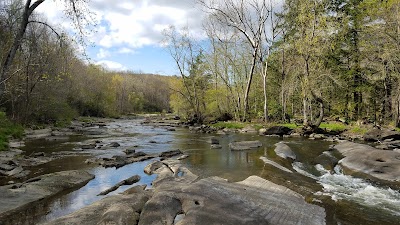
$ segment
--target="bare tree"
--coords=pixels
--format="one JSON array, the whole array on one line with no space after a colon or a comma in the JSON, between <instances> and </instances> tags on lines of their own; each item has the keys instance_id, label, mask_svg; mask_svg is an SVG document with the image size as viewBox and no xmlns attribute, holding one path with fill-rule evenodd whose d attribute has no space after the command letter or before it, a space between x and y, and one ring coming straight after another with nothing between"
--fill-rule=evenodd
<instances>
[{"instance_id":1,"label":"bare tree","mask_svg":"<svg viewBox=\"0 0 400 225\"><path fill-rule=\"evenodd\" d=\"M261 55L261 50L263 46L266 23L270 15L270 8L266 0L227 0L217 1L213 0L209 1L203 0L198 0L199 4L203 6L207 10L209 14L222 24L232 28L241 33L251 47L252 51L252 55L251 66L247 76L247 82L244 100L244 111L243 120L246 120L248 116L249 104L249 94L251 87L253 77L256 71L256 67Z\"/></svg>"},{"instance_id":2,"label":"bare tree","mask_svg":"<svg viewBox=\"0 0 400 225\"><path fill-rule=\"evenodd\" d=\"M27 28L30 23L39 23L49 27L55 32L55 31L51 26L44 22L32 20L31 19L34 12L45 0L38 0L34 1L30 0L27 0L22 8L22 12L17 31L13 39L12 44L2 64L0 75L0 96L3 94L6 80L9 78L9 71L14 59L21 44L24 38ZM82 35L84 33L83 29L84 23L89 21L87 16L89 16L88 11L86 5L89 0L62 0L65 4L65 9L64 11L67 17L69 17Z\"/></svg>"}]
</instances>

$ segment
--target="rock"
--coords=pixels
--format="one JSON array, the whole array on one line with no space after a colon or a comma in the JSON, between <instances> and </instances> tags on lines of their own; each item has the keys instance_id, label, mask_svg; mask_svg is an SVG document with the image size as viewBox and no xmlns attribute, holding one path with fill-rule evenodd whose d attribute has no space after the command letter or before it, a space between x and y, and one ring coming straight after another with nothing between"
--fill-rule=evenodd
<instances>
[{"instance_id":1,"label":"rock","mask_svg":"<svg viewBox=\"0 0 400 225\"><path fill-rule=\"evenodd\" d=\"M229 144L230 149L233 150L238 150L236 151L244 150L248 150L261 147L262 145L263 144L259 141L242 141L240 142L233 142Z\"/></svg>"},{"instance_id":2,"label":"rock","mask_svg":"<svg viewBox=\"0 0 400 225\"><path fill-rule=\"evenodd\" d=\"M32 139L39 139L47 137L52 135L51 134L52 130L49 128L45 128L47 129L31 130L26 130L25 133L25 139L29 140Z\"/></svg>"},{"instance_id":3,"label":"rock","mask_svg":"<svg viewBox=\"0 0 400 225\"><path fill-rule=\"evenodd\" d=\"M84 149L95 149L96 148L96 144L95 143L91 143L89 144L85 144L81 145L81 148Z\"/></svg>"},{"instance_id":4,"label":"rock","mask_svg":"<svg viewBox=\"0 0 400 225\"><path fill-rule=\"evenodd\" d=\"M90 180L94 178L94 176L85 171L78 171L66 171L43 175L27 181L26 182L12 185L0 186L0 221L6 224L23 224L17 221L25 218L21 218L21 214L28 210L30 211L37 207L43 207L41 203L52 197L63 192L64 193L78 187L85 185ZM37 210L45 215L46 210Z\"/></svg>"},{"instance_id":5,"label":"rock","mask_svg":"<svg viewBox=\"0 0 400 225\"><path fill-rule=\"evenodd\" d=\"M41 157L45 156L45 153L43 152L35 152L37 153L33 153L32 156L35 157Z\"/></svg>"},{"instance_id":6,"label":"rock","mask_svg":"<svg viewBox=\"0 0 400 225\"><path fill-rule=\"evenodd\" d=\"M20 148L25 146L25 145L24 141L18 140L10 140L8 144L9 148Z\"/></svg>"},{"instance_id":7,"label":"rock","mask_svg":"<svg viewBox=\"0 0 400 225\"><path fill-rule=\"evenodd\" d=\"M112 143L108 144L108 147L117 148L115 147L120 147L120 144L117 142L110 142Z\"/></svg>"},{"instance_id":8,"label":"rock","mask_svg":"<svg viewBox=\"0 0 400 225\"><path fill-rule=\"evenodd\" d=\"M183 152L178 149L177 150L173 150L160 153L159 156L159 157L164 158L169 158L174 156L183 154Z\"/></svg>"},{"instance_id":9,"label":"rock","mask_svg":"<svg viewBox=\"0 0 400 225\"><path fill-rule=\"evenodd\" d=\"M185 159L189 157L189 155L183 155L179 157L178 156L177 160L181 160Z\"/></svg>"},{"instance_id":10,"label":"rock","mask_svg":"<svg viewBox=\"0 0 400 225\"><path fill-rule=\"evenodd\" d=\"M131 185L139 181L142 178L138 175L135 175L131 177L120 182L119 182L115 185L105 190L98 194L98 196L101 195L107 195L107 194L116 190L121 186L126 185Z\"/></svg>"},{"instance_id":11,"label":"rock","mask_svg":"<svg viewBox=\"0 0 400 225\"><path fill-rule=\"evenodd\" d=\"M289 128L284 126L274 126L270 128L264 131L266 132L262 133L259 134L263 135L280 135L278 136L289 135L292 131L293 130Z\"/></svg>"},{"instance_id":12,"label":"rock","mask_svg":"<svg viewBox=\"0 0 400 225\"><path fill-rule=\"evenodd\" d=\"M153 197L146 203L140 216L139 225L144 225L161 224L160 220L165 224L173 224L177 215L181 215L177 224L232 224L239 225L244 224L248 225L271 224L278 225L285 224L302 224L306 225L321 224L325 224L325 211L322 207L305 202L304 197L297 193L256 176L251 176L245 180L237 183L229 183L223 179L216 177L206 178L195 182L185 183L171 181L163 183L155 189Z\"/></svg>"},{"instance_id":13,"label":"rock","mask_svg":"<svg viewBox=\"0 0 400 225\"><path fill-rule=\"evenodd\" d=\"M325 135L323 134L319 134L313 133L308 137L316 139L324 139L325 137Z\"/></svg>"},{"instance_id":14,"label":"rock","mask_svg":"<svg viewBox=\"0 0 400 225\"><path fill-rule=\"evenodd\" d=\"M268 131L267 130L266 128L261 128L261 130L260 128L258 132L259 134L260 135L266 135L264 134Z\"/></svg>"},{"instance_id":15,"label":"rock","mask_svg":"<svg viewBox=\"0 0 400 225\"><path fill-rule=\"evenodd\" d=\"M279 164L263 156L261 156L260 159L265 163L273 166L281 170L289 173L293 173L292 171L283 166L282 166Z\"/></svg>"},{"instance_id":16,"label":"rock","mask_svg":"<svg viewBox=\"0 0 400 225\"><path fill-rule=\"evenodd\" d=\"M217 138L213 137L210 139L211 146L212 145L219 145L220 143L220 142Z\"/></svg>"},{"instance_id":17,"label":"rock","mask_svg":"<svg viewBox=\"0 0 400 225\"><path fill-rule=\"evenodd\" d=\"M240 133L250 133L254 134L258 132L257 131L254 127L250 126L247 126L239 130Z\"/></svg>"},{"instance_id":18,"label":"rock","mask_svg":"<svg viewBox=\"0 0 400 225\"><path fill-rule=\"evenodd\" d=\"M370 179L383 182L388 184L396 186L400 188L400 153L395 151L380 150L370 146L362 144L355 143L347 141L343 141L333 147L345 157L339 161L339 164L342 165L347 173L351 173L360 175L368 177Z\"/></svg>"},{"instance_id":19,"label":"rock","mask_svg":"<svg viewBox=\"0 0 400 225\"><path fill-rule=\"evenodd\" d=\"M381 141L381 145L385 146L386 148L383 149L393 149L400 148L400 140L396 140L388 139L386 141L385 139L382 143Z\"/></svg>"},{"instance_id":20,"label":"rock","mask_svg":"<svg viewBox=\"0 0 400 225\"><path fill-rule=\"evenodd\" d=\"M211 149L220 149L223 147L221 145L217 144L213 144L209 147L211 147Z\"/></svg>"},{"instance_id":21,"label":"rock","mask_svg":"<svg viewBox=\"0 0 400 225\"><path fill-rule=\"evenodd\" d=\"M202 133L213 133L217 131L217 129L213 127L206 125L200 125L202 126L198 126L194 127L194 126L189 127L189 130L193 132Z\"/></svg>"},{"instance_id":22,"label":"rock","mask_svg":"<svg viewBox=\"0 0 400 225\"><path fill-rule=\"evenodd\" d=\"M20 167L17 167L13 169L10 171L6 172L6 175L11 176L15 176L22 172L23 172L23 168L19 166Z\"/></svg>"},{"instance_id":23,"label":"rock","mask_svg":"<svg viewBox=\"0 0 400 225\"><path fill-rule=\"evenodd\" d=\"M164 167L164 163L160 161L157 161L153 162L149 164L144 168L144 172L149 175L153 174L154 172L155 171L162 167L163 165Z\"/></svg>"},{"instance_id":24,"label":"rock","mask_svg":"<svg viewBox=\"0 0 400 225\"><path fill-rule=\"evenodd\" d=\"M45 224L50 225L65 225L74 224L97 225L106 225L116 224L120 225L137 224L141 214L142 209L151 196L151 191L144 191L142 186L134 189L134 193L125 192L122 194L110 196L105 198L75 212L66 216L57 219Z\"/></svg>"},{"instance_id":25,"label":"rock","mask_svg":"<svg viewBox=\"0 0 400 225\"><path fill-rule=\"evenodd\" d=\"M172 127L170 127L166 129L168 130L166 131L176 131L176 129Z\"/></svg>"},{"instance_id":26,"label":"rock","mask_svg":"<svg viewBox=\"0 0 400 225\"><path fill-rule=\"evenodd\" d=\"M333 171L334 168L337 164L339 160L334 156L332 154L330 151L324 151L324 152L313 160L316 162L312 164L319 164L321 165L327 170Z\"/></svg>"},{"instance_id":27,"label":"rock","mask_svg":"<svg viewBox=\"0 0 400 225\"><path fill-rule=\"evenodd\" d=\"M365 133L363 137L365 141L381 141L386 139L399 140L400 140L400 132L394 131L387 129L379 129L375 128Z\"/></svg>"},{"instance_id":28,"label":"rock","mask_svg":"<svg viewBox=\"0 0 400 225\"><path fill-rule=\"evenodd\" d=\"M289 146L281 142L275 144L276 148L274 150L276 154L280 157L285 159L289 158L293 160L296 160L296 156L294 152L293 152Z\"/></svg>"},{"instance_id":29,"label":"rock","mask_svg":"<svg viewBox=\"0 0 400 225\"><path fill-rule=\"evenodd\" d=\"M157 187L165 184L176 183L191 183L198 179L198 176L194 174L189 170L181 164L179 160L169 159L162 162L163 166L154 171L155 174L158 174L157 178L152 182L153 187Z\"/></svg>"},{"instance_id":30,"label":"rock","mask_svg":"<svg viewBox=\"0 0 400 225\"><path fill-rule=\"evenodd\" d=\"M123 151L123 152L128 155L131 154L135 153L136 151L136 150L132 148L128 148Z\"/></svg>"}]
</instances>

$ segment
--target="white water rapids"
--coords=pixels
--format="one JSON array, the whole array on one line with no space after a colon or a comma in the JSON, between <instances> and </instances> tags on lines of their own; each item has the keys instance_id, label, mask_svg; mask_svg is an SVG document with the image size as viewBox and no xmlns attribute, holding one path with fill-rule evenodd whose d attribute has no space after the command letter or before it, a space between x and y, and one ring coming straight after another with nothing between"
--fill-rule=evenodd
<instances>
[{"instance_id":1,"label":"white water rapids","mask_svg":"<svg viewBox=\"0 0 400 225\"><path fill-rule=\"evenodd\" d=\"M358 203L359 205L370 206L385 210L396 216L400 216L400 192L390 188L378 187L370 183L363 179L353 177L348 175L344 175L339 165L335 166L334 171L327 170L319 164L315 165L315 169L321 174L319 176L308 173L305 165L300 162L294 162L292 165L294 170L301 174L313 179L323 186L323 190L319 192L315 193L315 195L326 195L331 197L335 201L342 199Z\"/></svg>"}]
</instances>

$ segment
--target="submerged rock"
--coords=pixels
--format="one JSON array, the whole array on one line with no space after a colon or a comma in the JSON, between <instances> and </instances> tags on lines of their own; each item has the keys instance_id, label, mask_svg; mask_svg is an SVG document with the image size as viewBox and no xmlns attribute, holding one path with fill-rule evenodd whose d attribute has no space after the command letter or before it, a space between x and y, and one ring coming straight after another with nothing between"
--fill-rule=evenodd
<instances>
[{"instance_id":1,"label":"submerged rock","mask_svg":"<svg viewBox=\"0 0 400 225\"><path fill-rule=\"evenodd\" d=\"M107 195L107 194L116 190L121 186L126 185L131 185L139 181L142 178L138 175L135 175L131 177L120 182L119 182L115 185L99 193L98 195Z\"/></svg>"},{"instance_id":2,"label":"submerged rock","mask_svg":"<svg viewBox=\"0 0 400 225\"><path fill-rule=\"evenodd\" d=\"M364 144L360 144L347 141L344 141L334 146L334 150L335 149L341 153L345 157L339 161L339 164L343 166L349 173L357 173L378 181L389 182L388 185L392 184L400 188L400 153L395 151L381 150L375 148Z\"/></svg>"},{"instance_id":3,"label":"submerged rock","mask_svg":"<svg viewBox=\"0 0 400 225\"><path fill-rule=\"evenodd\" d=\"M285 159L289 158L293 160L296 160L296 156L294 152L293 152L289 146L281 142L275 144L276 147L274 151L280 157Z\"/></svg>"},{"instance_id":4,"label":"submerged rock","mask_svg":"<svg viewBox=\"0 0 400 225\"><path fill-rule=\"evenodd\" d=\"M243 141L239 142L233 142L229 144L230 149L233 150L237 151L244 150L248 150L258 148L262 146L262 143L259 141Z\"/></svg>"},{"instance_id":5,"label":"submerged rock","mask_svg":"<svg viewBox=\"0 0 400 225\"><path fill-rule=\"evenodd\" d=\"M272 165L273 166L281 170L289 173L293 173L292 171L281 165L263 156L261 156L260 159L266 164Z\"/></svg>"}]
</instances>

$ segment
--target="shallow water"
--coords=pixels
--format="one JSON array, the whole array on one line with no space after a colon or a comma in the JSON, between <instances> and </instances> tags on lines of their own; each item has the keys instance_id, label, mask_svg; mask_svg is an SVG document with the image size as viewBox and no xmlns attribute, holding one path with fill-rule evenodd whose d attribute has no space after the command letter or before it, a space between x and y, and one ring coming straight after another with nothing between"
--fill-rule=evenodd
<instances>
[{"instance_id":1,"label":"shallow water","mask_svg":"<svg viewBox=\"0 0 400 225\"><path fill-rule=\"evenodd\" d=\"M39 149L44 152L61 151L71 151L78 143L87 141L100 140L105 144L116 141L122 145L117 148L102 150L92 150L87 153L95 151L97 157L110 157L114 155L123 154L125 148L137 145L137 151L152 153L170 150L179 149L191 156L181 161L193 172L201 177L217 176L227 179L231 182L241 181L251 175L260 176L298 192L305 196L307 201L322 205L327 210L327 224L397 224L400 216L400 192L389 188L375 185L365 180L344 175L338 167L333 167L329 170L320 165L319 156L333 156L328 147L333 143L299 138L289 138L282 141L288 144L297 155L297 159L294 163L278 158L274 152L274 144L282 140L276 137L262 137L257 135L241 134L218 135L190 133L187 129L179 128L175 131L169 131L162 127L142 126L139 120L118 120L107 125L108 135L99 137L83 137L70 140L66 142L52 143L43 140L27 142L25 149ZM69 158L70 162L62 160L43 165L35 169L44 173L52 172L66 169L87 169L97 177L80 189L56 199L48 207L49 212L32 223L49 221L72 212L101 199L97 194L124 179L137 174L142 177L141 181L134 185L145 184L150 186L155 176L149 176L143 173L143 169L150 161L131 164L118 169L110 168L89 167L84 161L87 157L79 156ZM231 151L228 146L231 141L259 140L263 143L263 147L247 151ZM294 172L289 173L262 161L261 156L267 158ZM223 149L210 149L210 137L218 138ZM108 195L118 194L131 186L123 186Z\"/></svg>"}]
</instances>

